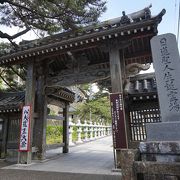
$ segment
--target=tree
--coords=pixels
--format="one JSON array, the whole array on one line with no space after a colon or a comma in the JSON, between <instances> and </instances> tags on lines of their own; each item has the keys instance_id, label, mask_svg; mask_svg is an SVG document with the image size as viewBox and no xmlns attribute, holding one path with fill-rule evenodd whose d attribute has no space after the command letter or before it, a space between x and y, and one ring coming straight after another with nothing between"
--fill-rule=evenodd
<instances>
[{"instance_id":1,"label":"tree","mask_svg":"<svg viewBox=\"0 0 180 180\"><path fill-rule=\"evenodd\" d=\"M18 48L18 45L13 40L17 38L31 30L39 30L44 33L52 34L61 31L76 30L80 28L80 26L96 22L98 18L101 14L106 9L104 0L0 0L0 25L8 27L18 27L22 30L15 35L10 35L0 30L0 38L8 39L10 43L15 47L13 48ZM18 90L23 88L23 86L17 86L18 84L12 80L14 80L14 76L19 76L23 82L24 78L25 67L19 67L22 65L18 65L14 66L11 66L0 69L0 77L10 89L14 90ZM7 43L0 43L0 55L5 50L7 50L11 45Z\"/></svg>"},{"instance_id":2,"label":"tree","mask_svg":"<svg viewBox=\"0 0 180 180\"><path fill-rule=\"evenodd\" d=\"M24 90L25 86L25 81L26 69L25 65L19 64L15 65L9 65L4 67L0 67L0 88L1 90L6 89L8 91L15 91ZM2 52L8 50L11 46L11 44L3 42L1 42L0 45L0 55L4 53Z\"/></svg>"},{"instance_id":3,"label":"tree","mask_svg":"<svg viewBox=\"0 0 180 180\"><path fill-rule=\"evenodd\" d=\"M105 6L105 1L101 0L0 0L0 25L4 25L8 27L14 27L12 26L18 27L23 29L22 31L12 36L0 31L0 38L5 38L9 40L15 47L17 45L12 41L16 38L24 34L32 29L37 29L51 34L52 33L58 32L61 30L76 30L78 26L96 22L101 13L105 11L106 7Z\"/></svg>"},{"instance_id":4,"label":"tree","mask_svg":"<svg viewBox=\"0 0 180 180\"><path fill-rule=\"evenodd\" d=\"M77 108L76 112L75 114L79 116L81 120L88 120L91 118L92 121L96 121L97 122L101 120L102 121L105 123L109 123L111 122L110 105L109 98L109 94L107 90L103 88L98 91L99 92L93 93L91 90L91 84L81 85L80 89L85 93L86 93L85 98L86 96L86 100L85 102L78 105Z\"/></svg>"}]
</instances>

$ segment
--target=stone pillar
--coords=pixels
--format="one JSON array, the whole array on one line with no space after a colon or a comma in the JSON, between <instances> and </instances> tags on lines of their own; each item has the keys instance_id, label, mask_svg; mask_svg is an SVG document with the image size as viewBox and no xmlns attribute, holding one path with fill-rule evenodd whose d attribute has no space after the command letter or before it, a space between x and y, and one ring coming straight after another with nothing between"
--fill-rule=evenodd
<instances>
[{"instance_id":1,"label":"stone pillar","mask_svg":"<svg viewBox=\"0 0 180 180\"><path fill-rule=\"evenodd\" d=\"M98 135L97 135L99 139L101 136L100 130L101 132L100 127L100 123L97 123L98 129L97 128L98 133L97 131Z\"/></svg>"},{"instance_id":2,"label":"stone pillar","mask_svg":"<svg viewBox=\"0 0 180 180\"><path fill-rule=\"evenodd\" d=\"M148 161L149 162L157 163L157 170L158 168L158 163L172 164L176 164L180 162L179 158L180 150L180 80L179 75L180 65L180 61L178 49L175 35L171 34L165 34L163 35L156 36L151 39L151 46L153 58L153 63L155 68L155 72L157 85L158 95L160 107L161 119L162 122L158 123L150 123L146 125L147 133L147 142L141 142L139 147L141 155L141 158L144 164ZM170 178L164 174L152 171L150 172L148 171L144 176L145 180L152 179L167 179L176 180L177 178L172 176L174 175L172 173ZM171 169L167 169L168 172Z\"/></svg>"},{"instance_id":3,"label":"stone pillar","mask_svg":"<svg viewBox=\"0 0 180 180\"><path fill-rule=\"evenodd\" d=\"M89 125L90 138L90 140L91 140L95 139L93 137L93 127L92 120Z\"/></svg>"},{"instance_id":4,"label":"stone pillar","mask_svg":"<svg viewBox=\"0 0 180 180\"><path fill-rule=\"evenodd\" d=\"M108 129L108 135L111 135L111 126L109 126Z\"/></svg>"},{"instance_id":5,"label":"stone pillar","mask_svg":"<svg viewBox=\"0 0 180 180\"><path fill-rule=\"evenodd\" d=\"M103 135L106 136L106 128L104 124L103 129Z\"/></svg>"},{"instance_id":6,"label":"stone pillar","mask_svg":"<svg viewBox=\"0 0 180 180\"><path fill-rule=\"evenodd\" d=\"M77 134L78 138L77 143L82 143L83 142L81 136L82 130L82 126L80 120L81 119L78 119L78 123L76 125L78 129L77 130Z\"/></svg>"},{"instance_id":7,"label":"stone pillar","mask_svg":"<svg viewBox=\"0 0 180 180\"><path fill-rule=\"evenodd\" d=\"M147 124L147 141L180 141L180 80L179 76L180 64L180 59L176 39L175 35L171 34L165 34L153 37L151 41L151 45L153 58L153 62L155 69L155 73L156 77L158 94L160 107L161 117L162 123Z\"/></svg>"},{"instance_id":8,"label":"stone pillar","mask_svg":"<svg viewBox=\"0 0 180 180\"><path fill-rule=\"evenodd\" d=\"M94 124L94 139L97 139L97 125L95 121Z\"/></svg>"},{"instance_id":9,"label":"stone pillar","mask_svg":"<svg viewBox=\"0 0 180 180\"><path fill-rule=\"evenodd\" d=\"M101 128L100 127L101 131L101 137L103 137L103 127L102 126L103 126L101 122Z\"/></svg>"},{"instance_id":10,"label":"stone pillar","mask_svg":"<svg viewBox=\"0 0 180 180\"><path fill-rule=\"evenodd\" d=\"M84 122L84 131L85 137L84 141L87 142L88 140L88 125L86 119Z\"/></svg>"},{"instance_id":11,"label":"stone pillar","mask_svg":"<svg viewBox=\"0 0 180 180\"><path fill-rule=\"evenodd\" d=\"M72 119L73 118L69 117L69 146L71 146L75 145L73 142L72 136L73 132L73 128L74 124L72 121Z\"/></svg>"}]
</instances>

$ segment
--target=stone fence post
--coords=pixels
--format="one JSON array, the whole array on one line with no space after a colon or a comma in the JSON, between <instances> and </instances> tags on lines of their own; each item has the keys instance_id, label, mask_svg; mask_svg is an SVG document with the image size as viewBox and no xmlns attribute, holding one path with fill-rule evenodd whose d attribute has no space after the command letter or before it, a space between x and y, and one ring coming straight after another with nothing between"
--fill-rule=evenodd
<instances>
[{"instance_id":1,"label":"stone fence post","mask_svg":"<svg viewBox=\"0 0 180 180\"><path fill-rule=\"evenodd\" d=\"M97 125L95 121L94 124L94 139L97 139Z\"/></svg>"},{"instance_id":2,"label":"stone fence post","mask_svg":"<svg viewBox=\"0 0 180 180\"><path fill-rule=\"evenodd\" d=\"M76 124L77 128L77 135L78 139L76 143L82 143L83 142L81 137L82 129L82 125L80 119L78 119L78 123Z\"/></svg>"},{"instance_id":3,"label":"stone fence post","mask_svg":"<svg viewBox=\"0 0 180 180\"><path fill-rule=\"evenodd\" d=\"M69 144L70 146L74 145L72 137L73 132L73 128L74 124L72 121L72 119L73 118L69 117Z\"/></svg>"},{"instance_id":4,"label":"stone fence post","mask_svg":"<svg viewBox=\"0 0 180 180\"><path fill-rule=\"evenodd\" d=\"M97 123L98 128L97 126L98 129L97 130L98 135L97 133L98 138L102 137L101 136L100 130L101 132L100 127L100 123Z\"/></svg>"},{"instance_id":5,"label":"stone fence post","mask_svg":"<svg viewBox=\"0 0 180 180\"><path fill-rule=\"evenodd\" d=\"M89 125L90 138L90 140L91 140L95 139L93 137L93 127L92 120Z\"/></svg>"},{"instance_id":6,"label":"stone fence post","mask_svg":"<svg viewBox=\"0 0 180 180\"><path fill-rule=\"evenodd\" d=\"M85 135L84 140L85 142L89 141L88 134L88 125L86 120L85 120L83 125L84 127L84 137Z\"/></svg>"},{"instance_id":7,"label":"stone fence post","mask_svg":"<svg viewBox=\"0 0 180 180\"><path fill-rule=\"evenodd\" d=\"M103 137L111 134L110 133L111 126L105 125L102 124L104 123L97 123L95 121L93 125L92 121L88 123L86 119L82 125L80 119L78 119L77 123L73 123L72 120L71 116L69 119L69 144L70 146L74 145L73 138L73 131L74 133L76 132L77 134L77 141L74 143L82 143L83 141L86 142L92 140L99 139L97 138ZM77 130L75 131L75 126Z\"/></svg>"}]
</instances>

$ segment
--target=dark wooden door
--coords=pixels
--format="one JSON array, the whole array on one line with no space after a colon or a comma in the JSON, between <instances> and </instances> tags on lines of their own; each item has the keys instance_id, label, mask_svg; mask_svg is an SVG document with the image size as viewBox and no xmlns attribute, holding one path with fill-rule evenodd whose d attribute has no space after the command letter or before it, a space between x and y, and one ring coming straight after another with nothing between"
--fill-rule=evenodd
<instances>
[{"instance_id":1,"label":"dark wooden door","mask_svg":"<svg viewBox=\"0 0 180 180\"><path fill-rule=\"evenodd\" d=\"M0 159L1 157L2 149L3 139L4 125L4 121L0 121Z\"/></svg>"}]
</instances>

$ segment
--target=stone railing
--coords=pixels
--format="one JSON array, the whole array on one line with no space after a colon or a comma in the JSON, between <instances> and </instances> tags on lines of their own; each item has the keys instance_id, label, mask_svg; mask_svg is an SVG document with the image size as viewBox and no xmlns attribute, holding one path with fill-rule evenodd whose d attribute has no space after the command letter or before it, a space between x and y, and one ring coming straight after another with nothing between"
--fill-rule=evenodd
<instances>
[{"instance_id":1,"label":"stone railing","mask_svg":"<svg viewBox=\"0 0 180 180\"><path fill-rule=\"evenodd\" d=\"M88 122L85 120L83 124L82 124L80 120L77 121L77 123L73 123L72 120L72 118L69 118L69 144L70 146L76 144L85 142L90 141L103 137L110 135L111 135L111 129L112 129L110 125L103 125L102 123L98 123L94 122L95 123L89 122ZM75 132L77 133L77 141L73 142L73 132ZM76 128L76 131L75 130Z\"/></svg>"}]
</instances>

